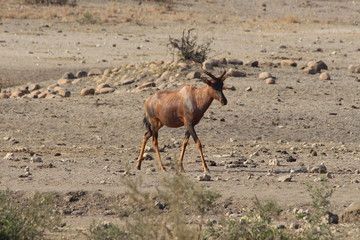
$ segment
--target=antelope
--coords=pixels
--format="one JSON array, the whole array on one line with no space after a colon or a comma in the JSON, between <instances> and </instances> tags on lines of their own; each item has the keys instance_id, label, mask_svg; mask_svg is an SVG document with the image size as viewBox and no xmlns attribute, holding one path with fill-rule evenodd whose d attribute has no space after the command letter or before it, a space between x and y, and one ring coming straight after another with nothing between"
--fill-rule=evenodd
<instances>
[{"instance_id":1,"label":"antelope","mask_svg":"<svg viewBox=\"0 0 360 240\"><path fill-rule=\"evenodd\" d=\"M207 84L201 88L197 88L191 85L186 85L180 89L175 91L160 91L150 96L145 100L144 105L145 115L143 121L147 131L145 133L142 140L142 144L136 167L140 170L146 144L149 138L152 137L152 142L156 152L160 170L166 171L160 157L158 145L158 132L164 125L171 128L177 128L185 126L186 130L184 139L182 145L180 156L178 163L178 169L180 172L184 172L183 163L183 159L186 147L191 135L196 145L200 155L203 169L205 174L210 173L204 158L201 143L194 128L199 122L215 98L222 105L227 105L227 100L223 93L223 83L225 79L226 70L222 73L220 77L216 77L202 68L203 72L211 78L201 77L201 81Z\"/></svg>"}]
</instances>

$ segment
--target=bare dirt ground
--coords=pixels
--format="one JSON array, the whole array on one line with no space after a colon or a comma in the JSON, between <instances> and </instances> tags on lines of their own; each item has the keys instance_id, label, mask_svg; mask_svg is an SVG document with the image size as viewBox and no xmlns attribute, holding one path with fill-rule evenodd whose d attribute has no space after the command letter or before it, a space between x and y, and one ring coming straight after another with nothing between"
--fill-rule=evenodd
<instances>
[{"instance_id":1,"label":"bare dirt ground","mask_svg":"<svg viewBox=\"0 0 360 240\"><path fill-rule=\"evenodd\" d=\"M318 181L322 174L299 171L303 168L311 168L324 164L330 174L328 181L335 191L331 199L331 211L339 215L346 207L360 199L359 171L360 167L360 95L359 75L348 71L349 64L359 64L360 50L359 3L355 1L181 1L163 5L153 2L117 1L95 1L79 1L77 7L38 7L37 12L30 6L20 6L9 0L1 11L0 40L0 88L5 89L30 82L37 83L44 87L56 82L65 72L88 71L93 68L111 69L129 64L139 65L161 60L171 62L174 58L168 48L169 36L180 38L184 29L195 28L200 40L213 38L211 57L237 58L245 62L259 60L259 67L224 65L225 69L235 67L247 75L240 78L229 77L225 82L235 87L234 91L224 91L229 103L226 107L214 102L196 129L203 144L206 159L214 161L217 166L210 166L212 181L200 183L222 194L219 202L231 201L231 212L251 205L256 195L261 201L275 200L286 210L309 207L311 200L304 183ZM71 202L59 201L57 208L64 211L66 226L55 238L76 239L85 237L77 231L87 229L93 220L121 222L122 218L111 212L114 198L119 202L126 192L122 178L143 178L144 189L153 189L168 175L174 174L185 129L160 129L159 138L163 160L169 168L167 173L158 172L156 160L145 160L141 172L134 169L144 129L141 124L143 113L142 107L144 99L156 90L132 92L136 85L149 81L146 77L136 84L116 85L114 93L82 97L79 93L84 86L96 87L96 77L88 77L75 84L64 84L72 93L70 98L52 99L38 99L20 98L0 99L0 154L1 158L0 189L9 189L25 196L36 192L56 192L60 196L77 195L78 201ZM184 165L187 176L195 181L202 171L195 145L191 142L185 154ZM327 65L332 80L319 80L319 74L303 74L301 67L311 60L323 60ZM339 239L360 239L359 222L334 224L333 231ZM79 19L86 10L99 17L95 24L80 24ZM270 85L258 79L258 74L265 71L270 72L276 79L276 84ZM297 62L298 67L272 67L285 58ZM288 174L293 170L291 182L278 182L279 177ZM248 164L230 168L230 162L246 159ZM195 84L200 87L201 83L187 79L180 73L178 81ZM4 160L6 153L13 153L17 161ZM39 163L30 161L34 153L44 161ZM30 168L31 176L22 178L26 166ZM275 159L280 162L279 166L270 166L268 162ZM288 162L289 155L295 158L296 162ZM131 175L123 175L129 168ZM215 68L215 74L222 69Z\"/></svg>"}]
</instances>

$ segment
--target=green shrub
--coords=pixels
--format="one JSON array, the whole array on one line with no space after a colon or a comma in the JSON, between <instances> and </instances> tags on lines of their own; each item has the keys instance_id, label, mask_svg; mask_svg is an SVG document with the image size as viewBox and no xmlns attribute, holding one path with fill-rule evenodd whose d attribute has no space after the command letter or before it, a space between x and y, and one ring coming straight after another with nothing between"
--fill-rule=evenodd
<instances>
[{"instance_id":1,"label":"green shrub","mask_svg":"<svg viewBox=\"0 0 360 240\"><path fill-rule=\"evenodd\" d=\"M61 217L52 210L54 196L51 194L44 194L36 193L32 199L25 203L21 204L11 199L10 192L6 191L0 193L0 239L5 240L24 240L41 239L46 229L47 230L52 230L59 226Z\"/></svg>"},{"instance_id":2,"label":"green shrub","mask_svg":"<svg viewBox=\"0 0 360 240\"><path fill-rule=\"evenodd\" d=\"M191 29L187 31L185 30L184 29L181 39L177 39L169 37L169 42L168 46L171 50L176 52L177 50L177 55L179 56L181 60L191 60L195 62L200 63L204 62L206 60L209 53L211 51L210 46L212 44L212 40L208 40L201 44L198 44L197 41L198 40L197 36L192 34L192 32L196 29Z\"/></svg>"}]
</instances>

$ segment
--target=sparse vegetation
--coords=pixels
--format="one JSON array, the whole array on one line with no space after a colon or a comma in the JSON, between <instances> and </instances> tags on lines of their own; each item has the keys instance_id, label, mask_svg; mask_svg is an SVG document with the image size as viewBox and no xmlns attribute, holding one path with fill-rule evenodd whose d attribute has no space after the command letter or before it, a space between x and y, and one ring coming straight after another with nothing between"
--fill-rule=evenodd
<instances>
[{"instance_id":1,"label":"sparse vegetation","mask_svg":"<svg viewBox=\"0 0 360 240\"><path fill-rule=\"evenodd\" d=\"M5 240L25 240L42 239L45 231L47 230L51 231L60 225L60 215L53 211L53 202L54 196L51 194L43 194L37 193L27 202L22 204L11 199L9 191L4 191L0 193L0 239Z\"/></svg>"},{"instance_id":2,"label":"sparse vegetation","mask_svg":"<svg viewBox=\"0 0 360 240\"><path fill-rule=\"evenodd\" d=\"M65 5L76 6L76 0L44 0L22 0L27 4L33 4L50 5L58 5L63 6Z\"/></svg>"},{"instance_id":3,"label":"sparse vegetation","mask_svg":"<svg viewBox=\"0 0 360 240\"><path fill-rule=\"evenodd\" d=\"M93 223L90 227L90 231L89 238L91 240L108 240L123 239L127 239L127 234L117 226L116 225L111 223L107 223L97 224Z\"/></svg>"},{"instance_id":4,"label":"sparse vegetation","mask_svg":"<svg viewBox=\"0 0 360 240\"><path fill-rule=\"evenodd\" d=\"M77 22L81 24L96 24L102 21L101 20L99 17L96 17L91 13L87 11L88 12L86 12L79 18L78 18Z\"/></svg>"},{"instance_id":5,"label":"sparse vegetation","mask_svg":"<svg viewBox=\"0 0 360 240\"><path fill-rule=\"evenodd\" d=\"M236 220L228 218L225 218L220 224L216 225L212 223L209 223L205 235L205 239L220 240L251 239L293 239L292 235L286 231L277 228L271 225L272 219L280 214L281 210L277 203L273 201L270 201L263 204L256 198L254 211L246 211L244 215L240 220Z\"/></svg>"},{"instance_id":6,"label":"sparse vegetation","mask_svg":"<svg viewBox=\"0 0 360 240\"><path fill-rule=\"evenodd\" d=\"M319 186L314 185L307 183L307 189L312 199L312 211L309 217L309 221L311 225L304 233L308 239L333 239L328 223L324 218L326 214L329 210L330 198L334 191L328 184L326 178L322 178Z\"/></svg>"},{"instance_id":7,"label":"sparse vegetation","mask_svg":"<svg viewBox=\"0 0 360 240\"><path fill-rule=\"evenodd\" d=\"M187 30L188 31L184 30L183 31L181 39L177 39L170 37L169 38L169 43L168 45L171 50L176 52L176 53L180 58L182 60L190 60L195 62L200 63L204 62L207 58L210 51L211 51L210 46L212 44L212 40L208 40L204 42L201 44L198 43L198 38L197 36L193 34L194 28L191 29Z\"/></svg>"},{"instance_id":8,"label":"sparse vegetation","mask_svg":"<svg viewBox=\"0 0 360 240\"><path fill-rule=\"evenodd\" d=\"M311 223L308 227L304 226L303 231L296 233L284 228L277 227L274 221L282 212L281 207L274 201L262 203L256 197L253 210L243 210L242 216L236 220L227 216L222 212L216 211L216 200L220 196L215 192L204 189L201 185L194 183L182 175L178 175L164 179L163 185L156 188L155 194L141 190L141 181L126 181L129 190L128 195L131 199L131 217L123 228L108 223L104 224L91 224L89 240L138 239L180 239L233 240L240 239L253 240L257 239L288 240L314 239L315 240L332 239L328 225L321 220L327 210L332 190L324 182L319 186L308 185L308 191L313 200L313 211L306 220ZM219 221L208 220L209 213L215 213L220 217Z\"/></svg>"}]
</instances>

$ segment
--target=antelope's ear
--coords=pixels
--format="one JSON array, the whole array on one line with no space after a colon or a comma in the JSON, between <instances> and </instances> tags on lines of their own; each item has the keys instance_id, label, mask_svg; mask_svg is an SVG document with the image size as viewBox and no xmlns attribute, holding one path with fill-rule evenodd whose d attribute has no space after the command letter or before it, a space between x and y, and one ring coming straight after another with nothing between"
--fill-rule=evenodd
<instances>
[{"instance_id":1,"label":"antelope's ear","mask_svg":"<svg viewBox=\"0 0 360 240\"><path fill-rule=\"evenodd\" d=\"M207 77L201 77L200 80L208 85L214 84L216 82L214 80L206 78Z\"/></svg>"}]
</instances>

